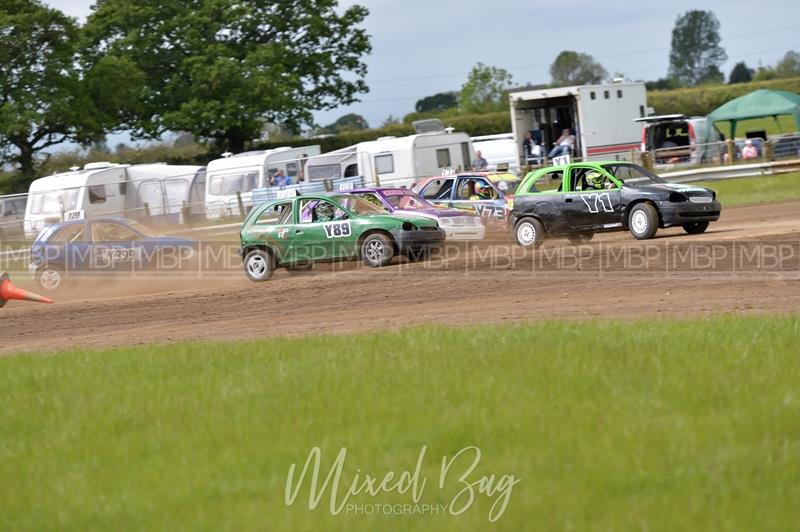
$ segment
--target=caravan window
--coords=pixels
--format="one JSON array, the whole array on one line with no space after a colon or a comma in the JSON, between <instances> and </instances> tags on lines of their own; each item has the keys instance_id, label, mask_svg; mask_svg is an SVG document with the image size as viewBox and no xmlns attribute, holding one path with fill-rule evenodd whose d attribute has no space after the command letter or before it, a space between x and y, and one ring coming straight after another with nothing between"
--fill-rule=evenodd
<instances>
[{"instance_id":1,"label":"caravan window","mask_svg":"<svg viewBox=\"0 0 800 532\"><path fill-rule=\"evenodd\" d=\"M89 200L90 204L98 204L105 203L106 199L106 189L105 185L94 185L88 187Z\"/></svg>"},{"instance_id":2,"label":"caravan window","mask_svg":"<svg viewBox=\"0 0 800 532\"><path fill-rule=\"evenodd\" d=\"M337 164L332 165L307 166L308 175L308 179L312 181L321 181L327 179L337 179L341 177L341 167Z\"/></svg>"},{"instance_id":3,"label":"caravan window","mask_svg":"<svg viewBox=\"0 0 800 532\"><path fill-rule=\"evenodd\" d=\"M437 149L436 152L437 164L439 168L449 168L451 165L450 153L448 147L443 149Z\"/></svg>"},{"instance_id":4,"label":"caravan window","mask_svg":"<svg viewBox=\"0 0 800 532\"><path fill-rule=\"evenodd\" d=\"M374 157L376 172L378 174L382 174L393 173L394 171L393 155L389 154L384 155L380 155Z\"/></svg>"},{"instance_id":5,"label":"caravan window","mask_svg":"<svg viewBox=\"0 0 800 532\"><path fill-rule=\"evenodd\" d=\"M80 190L78 187L72 189L60 190L37 193L32 194L29 200L31 203L31 214L53 214L74 210L76 210L78 197Z\"/></svg>"},{"instance_id":6,"label":"caravan window","mask_svg":"<svg viewBox=\"0 0 800 532\"><path fill-rule=\"evenodd\" d=\"M258 177L258 172L247 172L249 173L238 174L216 175L209 178L209 193L212 195L232 195L238 192L244 193L249 192L257 187Z\"/></svg>"}]
</instances>

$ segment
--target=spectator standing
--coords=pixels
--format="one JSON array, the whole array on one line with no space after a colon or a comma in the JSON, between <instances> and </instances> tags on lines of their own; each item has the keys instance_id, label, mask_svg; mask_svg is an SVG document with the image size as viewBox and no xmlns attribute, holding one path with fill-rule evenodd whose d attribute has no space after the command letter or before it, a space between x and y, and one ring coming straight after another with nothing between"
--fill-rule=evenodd
<instances>
[{"instance_id":1,"label":"spectator standing","mask_svg":"<svg viewBox=\"0 0 800 532\"><path fill-rule=\"evenodd\" d=\"M488 164L487 159L483 158L482 154L480 150L476 150L476 155L475 159L472 163L472 169L475 171L483 171L488 168Z\"/></svg>"},{"instance_id":2,"label":"spectator standing","mask_svg":"<svg viewBox=\"0 0 800 532\"><path fill-rule=\"evenodd\" d=\"M272 186L284 187L292 184L291 178L284 173L282 169L278 169L272 178L270 182Z\"/></svg>"}]
</instances>

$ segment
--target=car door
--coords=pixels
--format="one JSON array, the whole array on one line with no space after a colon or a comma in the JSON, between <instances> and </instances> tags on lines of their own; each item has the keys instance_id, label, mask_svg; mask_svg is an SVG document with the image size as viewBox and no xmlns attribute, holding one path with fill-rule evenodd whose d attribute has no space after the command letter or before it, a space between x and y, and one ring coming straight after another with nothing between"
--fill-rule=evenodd
<instances>
[{"instance_id":1,"label":"car door","mask_svg":"<svg viewBox=\"0 0 800 532\"><path fill-rule=\"evenodd\" d=\"M502 193L498 190L485 178L478 176L466 176L464 177L459 177L453 191L453 199L450 205L451 207L467 211L471 210L480 215L484 222L493 223L502 223L504 219L504 212L503 197ZM487 190L491 190L491 197L486 199L477 199L476 189L482 186Z\"/></svg>"},{"instance_id":2,"label":"car door","mask_svg":"<svg viewBox=\"0 0 800 532\"><path fill-rule=\"evenodd\" d=\"M605 171L595 166L585 165L571 165L568 169L568 183L570 188L567 193L563 195L563 206L562 211L568 224L572 230L597 230L619 225L621 209L621 200L619 184ZM598 172L602 177L602 187L598 189L590 187L585 178L593 172Z\"/></svg>"},{"instance_id":3,"label":"car door","mask_svg":"<svg viewBox=\"0 0 800 532\"><path fill-rule=\"evenodd\" d=\"M296 202L297 208L296 223L290 231L291 247L289 255L290 262L304 262L310 260L327 260L340 257L343 251L343 244L342 239L349 239L352 235L352 222L348 219L341 219L343 212L337 205L325 199L315 198L298 198ZM330 217L323 217L318 213L327 208L334 214Z\"/></svg>"},{"instance_id":4,"label":"car door","mask_svg":"<svg viewBox=\"0 0 800 532\"><path fill-rule=\"evenodd\" d=\"M131 273L140 268L143 263L150 264L154 263L157 252L154 245L145 246L142 241L142 235L123 223L112 221L96 221L91 223L92 269L96 272Z\"/></svg>"}]
</instances>

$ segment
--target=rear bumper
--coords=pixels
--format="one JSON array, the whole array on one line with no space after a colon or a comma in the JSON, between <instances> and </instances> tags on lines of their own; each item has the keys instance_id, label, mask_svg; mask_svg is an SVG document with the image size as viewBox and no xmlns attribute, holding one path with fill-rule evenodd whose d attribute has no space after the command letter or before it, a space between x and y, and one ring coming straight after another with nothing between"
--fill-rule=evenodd
<instances>
[{"instance_id":1,"label":"rear bumper","mask_svg":"<svg viewBox=\"0 0 800 532\"><path fill-rule=\"evenodd\" d=\"M689 202L678 204L668 204L660 206L662 222L664 227L679 225L695 222L712 222L718 220L721 212L721 204L717 199L712 202L703 204L696 204Z\"/></svg>"},{"instance_id":2,"label":"rear bumper","mask_svg":"<svg viewBox=\"0 0 800 532\"><path fill-rule=\"evenodd\" d=\"M397 244L399 253L404 253L409 250L436 247L442 244L446 238L446 234L444 230L438 228L427 230L417 230L407 231L403 230L393 231L392 234Z\"/></svg>"}]
</instances>

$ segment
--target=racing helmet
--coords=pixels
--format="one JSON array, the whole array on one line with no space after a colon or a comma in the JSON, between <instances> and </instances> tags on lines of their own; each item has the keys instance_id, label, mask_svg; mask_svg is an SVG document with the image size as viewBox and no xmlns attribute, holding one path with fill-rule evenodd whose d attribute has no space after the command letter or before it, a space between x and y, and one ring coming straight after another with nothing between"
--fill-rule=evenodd
<instances>
[{"instance_id":1,"label":"racing helmet","mask_svg":"<svg viewBox=\"0 0 800 532\"><path fill-rule=\"evenodd\" d=\"M324 217L333 218L334 212L333 206L329 203L323 201L318 204L315 210L317 217Z\"/></svg>"},{"instance_id":2,"label":"racing helmet","mask_svg":"<svg viewBox=\"0 0 800 532\"><path fill-rule=\"evenodd\" d=\"M475 185L475 190L478 195L487 196L492 196L492 188L487 182L483 181L477 181Z\"/></svg>"},{"instance_id":3,"label":"racing helmet","mask_svg":"<svg viewBox=\"0 0 800 532\"><path fill-rule=\"evenodd\" d=\"M585 180L588 188L596 189L600 189L603 187L603 183L604 179L602 175L599 171L592 170L586 173Z\"/></svg>"}]
</instances>

